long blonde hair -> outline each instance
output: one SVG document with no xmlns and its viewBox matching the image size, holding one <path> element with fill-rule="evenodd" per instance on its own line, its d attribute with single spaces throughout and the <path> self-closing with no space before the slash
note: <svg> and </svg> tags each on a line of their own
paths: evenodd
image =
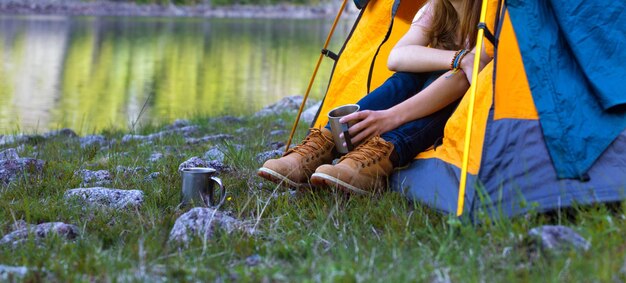
<svg viewBox="0 0 626 283">
<path fill-rule="evenodd" d="M 462 13 L 459 18 L 456 11 L 449 0 L 433 0 L 432 3 L 433 14 L 431 27 L 426 31 L 432 47 L 450 50 L 456 50 L 466 48 L 466 42 L 472 49 L 476 43 L 476 40 L 478 28 L 477 27 L 480 15 L 481 0 L 463 0 L 463 4 L 461 8 Z"/>
</svg>

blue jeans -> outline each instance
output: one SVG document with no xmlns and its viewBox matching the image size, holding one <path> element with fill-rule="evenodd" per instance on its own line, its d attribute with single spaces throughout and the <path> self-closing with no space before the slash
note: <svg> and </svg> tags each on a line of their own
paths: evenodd
<svg viewBox="0 0 626 283">
<path fill-rule="evenodd" d="M 394 167 L 401 167 L 406 165 L 413 160 L 418 153 L 423 151 L 435 144 L 435 142 L 443 136 L 443 131 L 446 123 L 458 104 L 458 100 L 442 109 L 430 115 L 406 123 L 395 129 L 380 135 L 383 139 L 393 144 L 395 153 L 397 153 L 398 160 L 393 163 Z M 388 79 L 379 87 L 374 90 L 357 102 L 360 106 L 360 110 L 384 110 L 392 107 L 408 99 L 426 87 L 446 72 L 417 73 L 397 72 Z M 326 127 L 330 129 L 329 123 Z"/>
</svg>

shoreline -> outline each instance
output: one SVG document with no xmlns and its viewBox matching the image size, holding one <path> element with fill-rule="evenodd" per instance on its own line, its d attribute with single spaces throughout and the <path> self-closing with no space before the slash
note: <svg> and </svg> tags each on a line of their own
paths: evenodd
<svg viewBox="0 0 626 283">
<path fill-rule="evenodd" d="M 331 3 L 314 6 L 304 6 L 283 4 L 266 6 L 252 5 L 213 6 L 206 4 L 202 4 L 191 6 L 161 5 L 149 4 L 122 3 L 110 1 L 102 1 L 86 2 L 75 0 L 64 1 L 52 0 L 0 0 L 0 15 L 53 15 L 76 16 L 125 16 L 148 17 L 186 17 L 215 18 L 278 18 L 309 19 L 334 17 L 341 5 Z M 344 12 L 344 17 L 352 17 L 357 15 L 359 11 L 352 4 Z"/>
</svg>

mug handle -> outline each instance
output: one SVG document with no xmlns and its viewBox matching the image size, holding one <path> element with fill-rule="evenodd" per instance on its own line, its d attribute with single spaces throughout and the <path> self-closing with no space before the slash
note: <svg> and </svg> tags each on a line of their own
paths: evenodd
<svg viewBox="0 0 626 283">
<path fill-rule="evenodd" d="M 352 151 L 354 149 L 349 132 L 349 125 L 345 123 L 342 123 L 341 125 L 344 138 L 348 151 Z"/>
<path fill-rule="evenodd" d="M 216 183 L 220 188 L 220 201 L 214 206 L 218 206 L 222 205 L 225 200 L 226 194 L 225 187 L 224 187 L 221 179 L 217 177 L 210 177 L 210 179 Z M 211 197 L 210 202 L 213 202 L 213 200 Z"/>
</svg>

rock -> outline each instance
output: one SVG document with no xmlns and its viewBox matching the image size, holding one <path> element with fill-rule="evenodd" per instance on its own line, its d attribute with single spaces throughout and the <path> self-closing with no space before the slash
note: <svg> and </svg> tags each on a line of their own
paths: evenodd
<svg viewBox="0 0 626 283">
<path fill-rule="evenodd" d="M 208 163 L 208 167 L 211 168 L 215 169 L 218 172 L 230 171 L 231 169 L 231 167 L 217 160 L 208 160 L 207 163 Z"/>
<path fill-rule="evenodd" d="M 74 172 L 74 176 L 78 176 L 82 178 L 81 186 L 90 185 L 101 186 L 109 184 L 112 182 L 112 177 L 110 172 L 106 170 L 93 171 L 85 169 L 82 169 Z"/>
<path fill-rule="evenodd" d="M 47 139 L 50 138 L 63 137 L 70 138 L 74 138 L 79 136 L 71 129 L 67 128 L 63 128 L 63 129 L 51 131 L 47 132 L 43 134 L 43 137 Z"/>
<path fill-rule="evenodd" d="M 91 188 L 79 188 L 66 191 L 63 198 L 68 201 L 73 200 L 78 200 L 80 202 L 90 206 L 111 208 L 114 209 L 121 209 L 139 207 L 144 203 L 144 195 L 143 191 L 137 190 L 126 190 L 114 189 L 99 187 L 95 187 Z"/>
<path fill-rule="evenodd" d="M 272 149 L 277 150 L 275 149 L 280 149 L 284 147 L 285 147 L 285 143 L 281 141 L 275 141 L 277 142 L 272 142 L 267 145 Z"/>
<path fill-rule="evenodd" d="M 225 158 L 225 154 L 217 147 L 214 147 L 209 150 L 210 151 L 205 152 L 204 157 L 205 160 L 212 160 L 220 162 L 223 162 Z"/>
<path fill-rule="evenodd" d="M 35 175 L 39 175 L 42 173 L 45 162 L 41 160 L 30 158 L 20 158 L 16 159 L 0 159 L 0 184 L 7 184 L 15 180 L 18 176 L 23 175 L 30 173 Z"/>
<path fill-rule="evenodd" d="M 182 128 L 190 125 L 191 124 L 189 120 L 181 119 L 177 119 L 170 125 L 165 128 L 169 130 L 175 129 Z"/>
<path fill-rule="evenodd" d="M 4 135 L 0 136 L 0 146 L 16 143 L 24 143 L 29 142 L 40 141 L 44 139 L 45 138 L 39 135 L 29 135 L 19 134 L 17 135 Z"/>
<path fill-rule="evenodd" d="M 159 172 L 153 172 L 151 173 L 143 179 L 146 181 L 151 181 L 156 179 L 163 173 Z"/>
<path fill-rule="evenodd" d="M 16 149 L 12 148 L 7 149 L 2 151 L 0 151 L 0 160 L 14 160 L 19 159 L 19 156 Z"/>
<path fill-rule="evenodd" d="M 278 114 L 284 112 L 293 112 L 298 111 L 303 100 L 303 96 L 288 96 L 290 97 L 285 97 L 276 103 L 265 107 L 259 111 L 254 114 L 255 117 L 264 117 L 270 115 Z M 312 105 L 317 103 L 309 99 L 305 105 Z"/>
<path fill-rule="evenodd" d="M 242 119 L 237 117 L 231 116 L 223 116 L 221 117 L 215 118 L 211 120 L 212 122 L 222 124 L 233 124 L 242 123 L 245 121 Z"/>
<path fill-rule="evenodd" d="M 107 141 L 105 137 L 102 135 L 89 135 L 79 139 L 81 146 L 81 148 L 94 147 L 103 147 L 107 145 Z"/>
<path fill-rule="evenodd" d="M 71 240 L 74 239 L 80 235 L 80 231 L 78 227 L 74 225 L 67 224 L 60 222 L 51 222 L 47 223 L 43 223 L 38 225 L 29 225 L 27 227 L 16 230 L 4 236 L 0 241 L 0 245 L 11 245 L 14 247 L 28 240 L 30 234 L 37 242 L 52 235 L 56 235 L 67 240 Z"/>
<path fill-rule="evenodd" d="M 155 162 L 163 158 L 165 156 L 161 153 L 157 152 L 156 153 L 152 153 L 148 160 L 148 161 L 153 162 Z"/>
<path fill-rule="evenodd" d="M 16 282 L 13 280 L 20 278 L 20 279 L 26 276 L 28 272 L 28 268 L 23 266 L 12 266 L 0 265 L 0 281 L 5 282 Z"/>
<path fill-rule="evenodd" d="M 198 126 L 193 125 L 191 126 L 187 126 L 180 128 L 176 128 L 159 132 L 145 136 L 143 135 L 134 135 L 130 134 L 126 135 L 122 138 L 122 143 L 127 143 L 133 141 L 153 141 L 158 140 L 170 135 L 177 134 L 181 134 L 186 137 L 196 134 L 199 130 Z"/>
<path fill-rule="evenodd" d="M 185 139 L 187 144 L 192 144 L 205 143 L 217 141 L 229 140 L 234 139 L 234 136 L 226 134 L 219 134 L 215 135 L 212 135 L 206 136 L 199 138 L 187 138 Z"/>
<path fill-rule="evenodd" d="M 256 158 L 257 162 L 262 163 L 269 159 L 276 158 L 277 158 L 283 155 L 284 151 L 280 150 L 271 150 L 269 151 L 268 151 L 257 154 L 255 160 Z"/>
<path fill-rule="evenodd" d="M 577 249 L 588 250 L 591 246 L 591 244 L 573 230 L 564 226 L 559 226 L 546 225 L 534 228 L 529 231 L 528 235 L 540 242 L 543 249 L 549 250 L 560 251 L 572 247 Z"/>
<path fill-rule="evenodd" d="M 245 263 L 246 261 L 246 265 L 251 267 L 260 264 L 262 259 L 260 255 L 256 254 L 255 254 L 246 258 Z"/>
<path fill-rule="evenodd" d="M 275 130 L 271 131 L 269 135 L 272 136 L 277 136 L 284 135 L 288 132 L 285 130 Z"/>
<path fill-rule="evenodd" d="M 183 169 L 188 168 L 199 167 L 208 168 L 209 164 L 204 160 L 198 157 L 193 157 L 179 165 L 178 172 L 182 172 Z"/>
<path fill-rule="evenodd" d="M 242 231 L 249 234 L 253 234 L 254 233 L 250 224 L 236 219 L 230 216 L 225 213 L 212 208 L 196 207 L 181 215 L 176 221 L 169 235 L 169 241 L 178 243 L 187 244 L 195 237 L 198 237 L 209 240 L 213 237 L 215 229 L 222 229 L 228 233 L 232 233 L 234 231 Z"/>
<path fill-rule="evenodd" d="M 305 110 L 303 112 L 301 116 L 301 121 L 308 124 L 312 123 L 316 116 L 322 104 L 321 100 L 320 102 L 317 103 L 309 107 Z"/>
<path fill-rule="evenodd" d="M 139 173 L 147 173 L 148 171 L 146 168 L 142 167 L 133 167 L 117 166 L 116 169 L 116 173 L 118 174 L 122 174 L 125 176 L 133 175 L 137 175 Z"/>
</svg>

